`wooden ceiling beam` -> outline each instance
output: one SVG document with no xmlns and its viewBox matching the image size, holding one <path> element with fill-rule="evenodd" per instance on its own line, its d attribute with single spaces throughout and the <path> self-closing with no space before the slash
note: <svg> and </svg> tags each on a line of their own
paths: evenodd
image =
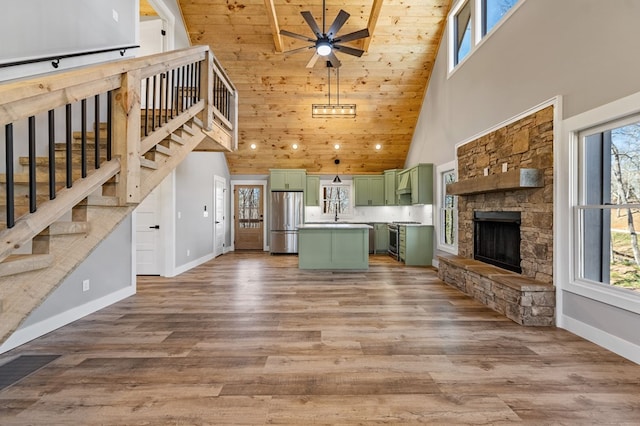
<svg viewBox="0 0 640 426">
<path fill-rule="evenodd" d="M 267 15 L 271 29 L 274 41 L 275 52 L 280 53 L 284 51 L 282 38 L 279 27 L 276 13 L 275 9 L 274 0 L 264 0 L 265 7 L 267 11 Z"/>
<path fill-rule="evenodd" d="M 369 33 L 369 37 L 364 38 L 362 41 L 362 50 L 368 53 L 369 46 L 373 36 L 374 31 L 376 27 L 378 19 L 380 15 L 383 0 L 374 0 L 373 3 L 367 26 Z"/>
</svg>

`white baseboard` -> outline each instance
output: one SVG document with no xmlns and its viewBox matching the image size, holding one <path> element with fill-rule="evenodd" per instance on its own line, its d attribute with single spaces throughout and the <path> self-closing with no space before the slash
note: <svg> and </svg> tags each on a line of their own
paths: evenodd
<svg viewBox="0 0 640 426">
<path fill-rule="evenodd" d="M 135 284 L 110 294 L 73 308 L 37 323 L 16 330 L 0 347 L 0 354 L 4 353 L 8 351 L 71 323 L 133 295 L 137 292 Z"/>
<path fill-rule="evenodd" d="M 565 315 L 562 315 L 557 322 L 559 327 L 563 328 L 581 337 L 607 349 L 640 365 L 640 346 L 632 343 L 587 324 Z"/>
<path fill-rule="evenodd" d="M 173 270 L 173 274 L 167 277 L 174 277 L 206 262 L 212 259 L 215 257 L 213 253 L 210 253 L 205 256 L 201 257 L 183 265 L 177 267 Z"/>
</svg>

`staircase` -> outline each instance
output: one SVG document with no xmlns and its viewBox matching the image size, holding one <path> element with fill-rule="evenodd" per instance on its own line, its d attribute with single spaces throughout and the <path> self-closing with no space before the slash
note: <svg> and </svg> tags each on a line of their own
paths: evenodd
<svg viewBox="0 0 640 426">
<path fill-rule="evenodd" d="M 237 92 L 207 46 L 198 46 L 187 49 L 117 62 L 0 86 L 0 115 L 7 155 L 0 183 L 4 190 L 0 193 L 0 345 L 9 336 L 88 255 L 193 150 L 234 151 L 237 145 Z M 36 135 L 43 122 L 49 123 L 48 139 Z M 56 140 L 60 133 L 60 127 L 64 128 L 64 141 Z"/>
</svg>

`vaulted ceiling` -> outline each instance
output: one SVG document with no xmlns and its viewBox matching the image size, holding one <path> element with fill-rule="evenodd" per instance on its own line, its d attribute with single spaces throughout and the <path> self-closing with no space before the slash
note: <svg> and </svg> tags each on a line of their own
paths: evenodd
<svg viewBox="0 0 640 426">
<path fill-rule="evenodd" d="M 313 55 L 313 49 L 286 54 L 281 52 L 310 45 L 304 41 L 278 35 L 281 29 L 315 38 L 300 12 L 309 10 L 322 29 L 322 0 L 178 0 L 193 45 L 209 44 L 239 91 L 239 146 L 237 152 L 226 154 L 231 174 L 266 174 L 270 168 L 305 168 L 309 173 L 326 174 L 336 173 L 335 158 L 341 159 L 339 172 L 350 174 L 377 173 L 387 169 L 403 167 L 443 31 L 451 0 L 326 0 L 326 25 L 327 29 L 342 8 L 351 15 L 338 34 L 342 35 L 365 28 L 369 29 L 370 37 L 344 44 L 366 52 L 360 57 L 339 53 L 339 93 L 334 69 L 329 70 L 324 61 L 318 60 L 313 68 L 305 67 Z M 312 118 L 311 104 L 326 104 L 329 88 L 332 104 L 336 103 L 338 93 L 340 104 L 357 104 L 357 118 Z M 328 71 L 331 71 L 331 86 L 328 85 Z"/>
</svg>

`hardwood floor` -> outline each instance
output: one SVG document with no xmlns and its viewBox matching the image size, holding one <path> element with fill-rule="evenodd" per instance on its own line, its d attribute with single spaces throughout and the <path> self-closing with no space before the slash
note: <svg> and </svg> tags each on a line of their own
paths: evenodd
<svg viewBox="0 0 640 426">
<path fill-rule="evenodd" d="M 297 270 L 297 257 L 245 252 L 228 254 L 175 278 L 139 277 L 137 295 L 1 356 L 0 365 L 23 355 L 62 355 L 41 369 L 0 392 L 0 424 L 110 425 L 291 424 L 515 424 L 640 424 L 640 366 L 565 331 L 553 328 L 522 328 L 438 280 L 433 270 L 403 266 L 385 256 L 374 256 L 368 272 L 338 273 Z"/>
</svg>

